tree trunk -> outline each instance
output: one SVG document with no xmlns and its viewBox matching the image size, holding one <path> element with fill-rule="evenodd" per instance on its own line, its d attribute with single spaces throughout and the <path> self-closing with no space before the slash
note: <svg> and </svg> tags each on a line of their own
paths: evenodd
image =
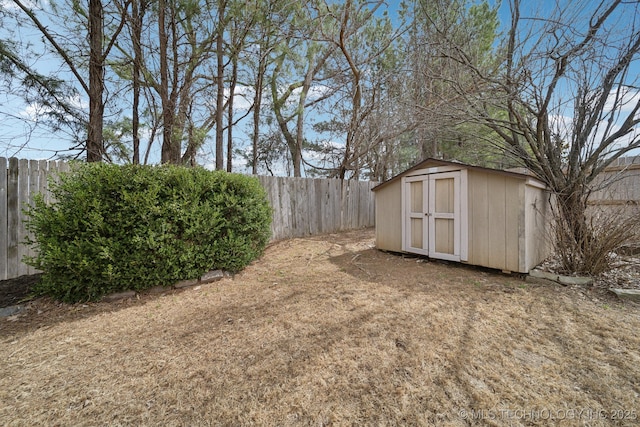
<svg viewBox="0 0 640 427">
<path fill-rule="evenodd" d="M 260 54 L 260 58 L 258 68 L 258 74 L 256 79 L 254 104 L 253 109 L 253 124 L 252 147 L 252 174 L 256 175 L 258 172 L 258 146 L 260 135 L 260 118 L 262 99 L 262 94 L 264 81 L 264 77 L 266 73 L 266 58 L 261 49 Z"/>
<path fill-rule="evenodd" d="M 228 111 L 227 145 L 227 172 L 232 172 L 233 144 L 233 116 L 234 112 L 233 108 L 234 104 L 234 97 L 238 74 L 238 62 L 237 57 L 235 54 L 232 59 L 232 72 L 230 86 L 229 90 Z"/>
<path fill-rule="evenodd" d="M 104 77 L 103 38 L 103 8 L 101 0 L 89 0 L 89 41 L 90 47 L 89 70 L 89 122 L 86 148 L 87 150 L 87 162 L 102 162 L 104 149 L 103 136 L 103 126 L 104 106 L 103 99 Z"/>
<path fill-rule="evenodd" d="M 418 136 L 420 140 L 421 146 L 421 154 L 423 159 L 430 158 L 439 158 L 438 144 L 433 133 L 423 128 L 417 130 Z"/>
<path fill-rule="evenodd" d="M 144 12 L 144 5 L 140 4 L 143 0 L 132 0 L 132 40 L 134 53 L 133 70 L 133 83 L 132 127 L 133 141 L 133 164 L 140 164 L 140 149 L 139 126 L 140 119 L 139 114 L 139 107 L 141 86 L 140 81 L 140 73 L 142 60 L 141 33 L 142 23 Z"/>
<path fill-rule="evenodd" d="M 224 170 L 224 130 L 223 126 L 224 118 L 224 33 L 224 17 L 226 5 L 226 0 L 220 0 L 218 10 L 218 26 L 216 40 L 216 49 L 217 67 L 216 84 L 217 88 L 216 101 L 216 147 L 215 170 Z"/>
<path fill-rule="evenodd" d="M 288 119 L 284 118 L 283 109 L 288 97 L 284 95 L 282 98 L 278 98 L 278 91 L 279 87 L 275 76 L 280 72 L 284 59 L 284 55 L 281 55 L 276 62 L 276 64 L 273 77 L 270 82 L 271 90 L 271 95 L 273 100 L 273 110 L 276 120 L 292 156 L 292 161 L 294 165 L 294 176 L 300 176 L 300 167 L 297 171 L 298 175 L 296 175 L 295 160 L 294 160 L 296 148 L 296 137 L 293 136 L 289 130 L 288 125 Z M 289 85 L 288 94 L 292 93 L 294 89 L 294 85 Z M 306 95 L 303 88 L 299 99 L 303 99 Z M 300 127 L 300 118 L 298 121 L 298 130 Z M 303 113 L 299 109 L 298 114 Z M 296 156 L 300 159 L 300 155 Z M 295 88 L 299 87 L 297 84 Z"/>
<path fill-rule="evenodd" d="M 592 231 L 588 225 L 586 215 L 588 194 L 585 193 L 584 189 L 577 186 L 573 186 L 556 192 L 556 197 L 558 205 L 558 211 L 556 217 L 557 224 L 556 225 L 557 237 L 556 244 L 564 269 L 568 272 L 573 272 L 588 271 L 590 266 L 584 264 L 587 260 L 592 243 L 593 236 Z"/>
<path fill-rule="evenodd" d="M 168 36 L 166 28 L 166 0 L 159 0 L 158 9 L 158 32 L 160 48 L 160 78 L 161 84 L 159 89 L 161 102 L 163 121 L 163 141 L 161 151 L 161 163 L 172 163 L 173 118 L 174 105 L 173 107 L 169 93 L 168 48 Z"/>
<path fill-rule="evenodd" d="M 293 172 L 294 177 L 301 177 L 302 153 L 304 137 L 304 122 L 305 118 L 304 111 L 308 92 L 311 86 L 313 75 L 308 73 L 302 88 L 299 100 L 298 109 L 298 114 L 296 124 L 296 135 L 295 140 L 288 141 L 292 160 Z"/>
</svg>

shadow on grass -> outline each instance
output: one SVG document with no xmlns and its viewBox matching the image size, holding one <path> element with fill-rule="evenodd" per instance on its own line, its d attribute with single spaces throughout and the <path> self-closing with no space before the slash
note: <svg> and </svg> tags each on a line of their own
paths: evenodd
<svg viewBox="0 0 640 427">
<path fill-rule="evenodd" d="M 452 292 L 457 290 L 465 292 L 495 290 L 510 292 L 516 287 L 525 287 L 531 285 L 524 282 L 525 275 L 519 274 L 505 274 L 497 270 L 460 263 L 437 260 L 415 255 L 386 252 L 375 249 L 368 249 L 360 251 L 347 253 L 337 256 L 331 257 L 330 261 L 342 271 L 360 280 L 403 287 L 406 291 L 419 292 L 425 292 L 444 285 Z"/>
<path fill-rule="evenodd" d="M 41 274 L 34 275 L 24 275 L 16 278 L 0 281 L 0 308 L 8 307 L 22 303 L 31 299 L 30 294 L 31 288 L 40 280 Z"/>
<path fill-rule="evenodd" d="M 20 311 L 15 315 L 0 319 L 0 338 L 7 336 L 24 334 L 45 327 L 51 327 L 63 322 L 70 322 L 88 318 L 105 313 L 111 313 L 132 307 L 145 305 L 153 302 L 168 295 L 177 295 L 192 288 L 173 289 L 169 288 L 165 291 L 160 293 L 141 292 L 135 296 L 114 301 L 104 301 L 69 304 L 57 301 L 49 297 L 32 297 L 28 286 L 20 288 L 10 287 L 6 295 L 16 295 L 12 300 L 5 299 L 13 303 L 7 305 L 16 305 L 21 307 Z M 31 281 L 28 285 L 33 285 L 36 281 Z M 21 283 L 25 283 L 24 278 Z"/>
</svg>

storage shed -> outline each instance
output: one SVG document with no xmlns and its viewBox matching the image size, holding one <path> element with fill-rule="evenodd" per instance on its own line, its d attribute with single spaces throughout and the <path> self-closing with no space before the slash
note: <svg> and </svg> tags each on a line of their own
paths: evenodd
<svg viewBox="0 0 640 427">
<path fill-rule="evenodd" d="M 375 199 L 376 244 L 378 249 L 396 252 L 415 253 L 438 259 L 448 260 L 514 272 L 527 273 L 546 258 L 550 252 L 547 225 L 549 218 L 549 194 L 542 182 L 526 174 L 491 169 L 435 159 L 426 159 L 412 168 L 373 188 Z"/>
</svg>

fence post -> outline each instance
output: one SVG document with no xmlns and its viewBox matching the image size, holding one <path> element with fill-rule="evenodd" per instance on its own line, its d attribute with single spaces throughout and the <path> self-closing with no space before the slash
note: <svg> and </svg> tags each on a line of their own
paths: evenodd
<svg viewBox="0 0 640 427">
<path fill-rule="evenodd" d="M 18 260 L 19 218 L 19 212 L 18 208 L 19 204 L 18 181 L 18 169 L 19 163 L 17 158 L 13 157 L 9 159 L 7 193 L 7 278 L 13 278 L 18 276 Z"/>
<path fill-rule="evenodd" d="M 8 227 L 7 207 L 8 185 L 8 180 L 7 159 L 3 157 L 0 157 L 0 280 L 4 280 L 8 278 L 7 264 L 8 258 L 7 250 L 8 248 L 8 232 L 7 225 Z"/>
</svg>

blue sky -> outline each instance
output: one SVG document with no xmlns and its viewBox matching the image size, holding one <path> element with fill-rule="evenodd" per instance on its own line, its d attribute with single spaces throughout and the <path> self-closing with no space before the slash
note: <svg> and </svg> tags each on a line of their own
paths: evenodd
<svg viewBox="0 0 640 427">
<path fill-rule="evenodd" d="M 37 106 L 27 106 L 18 98 L 3 91 L 0 95 L 0 103 L 5 114 L 0 125 L 0 156 L 5 157 L 14 156 L 33 159 L 46 159 L 55 157 L 60 150 L 66 150 L 74 144 L 74 136 L 62 133 L 53 134 L 44 127 L 31 127 L 32 122 L 23 119 L 37 119 Z M 551 14 L 556 5 L 556 1 L 523 1 L 525 7 L 544 16 Z M 45 55 L 38 60 L 37 65 L 43 70 L 54 70 L 60 68 L 60 62 L 50 55 Z M 238 126 L 234 131 L 236 143 L 249 140 L 248 129 L 248 124 Z M 507 0 L 501 5 L 499 14 L 502 24 L 508 24 L 510 14 Z M 200 160 L 207 163 L 213 162 L 213 142 L 210 140 Z M 32 38 L 37 45 L 40 38 L 36 33 L 28 33 L 23 29 L 17 29 L 22 37 L 28 39 Z M 151 158 L 155 161 L 159 160 L 160 143 L 156 142 L 155 148 L 152 152 Z M 389 1 L 390 16 L 393 16 L 399 2 L 395 1 Z M 86 97 L 80 97 L 74 101 L 84 108 L 88 107 Z M 579 3 L 584 6 L 583 10 L 588 12 L 594 1 L 588 1 Z M 11 0 L 0 0 L 4 8 L 12 8 Z M 567 116 L 558 118 L 558 120 L 567 120 Z M 237 103 L 243 103 L 242 99 L 238 98 Z M 0 29 L 5 34 L 6 29 Z M 49 21 L 48 25 L 55 25 Z"/>
</svg>

